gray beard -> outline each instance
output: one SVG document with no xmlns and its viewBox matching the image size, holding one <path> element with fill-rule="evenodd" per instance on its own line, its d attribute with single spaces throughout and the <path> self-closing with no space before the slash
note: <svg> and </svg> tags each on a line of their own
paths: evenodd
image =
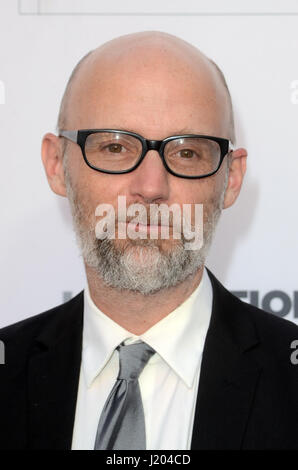
<svg viewBox="0 0 298 470">
<path fill-rule="evenodd" d="M 196 272 L 204 266 L 205 262 L 221 212 L 228 179 L 228 172 L 222 193 L 217 201 L 213 205 L 213 210 L 204 216 L 204 226 L 203 230 L 204 238 L 203 246 L 197 250 L 184 249 L 187 241 L 181 232 L 181 240 L 175 240 L 169 251 L 161 250 L 160 240 L 144 239 L 131 239 L 121 240 L 122 244 L 117 246 L 117 240 L 106 238 L 102 240 L 96 238 L 95 229 L 95 216 L 87 211 L 82 203 L 78 200 L 65 165 L 65 175 L 67 194 L 69 200 L 77 242 L 86 265 L 93 269 L 96 275 L 108 286 L 118 289 L 124 289 L 140 293 L 144 295 L 149 295 L 170 287 L 176 286 L 184 281 L 190 276 L 194 276 Z"/>
</svg>

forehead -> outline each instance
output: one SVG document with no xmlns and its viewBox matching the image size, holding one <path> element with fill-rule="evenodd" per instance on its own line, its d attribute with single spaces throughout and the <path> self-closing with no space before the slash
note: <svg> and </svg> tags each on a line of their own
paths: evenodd
<svg viewBox="0 0 298 470">
<path fill-rule="evenodd" d="M 183 128 L 198 132 L 209 133 L 226 136 L 225 125 L 228 119 L 228 108 L 224 91 L 212 66 L 201 60 L 195 63 L 188 57 L 184 58 L 180 56 L 162 53 L 158 51 L 151 51 L 147 54 L 111 54 L 93 58 L 78 75 L 72 85 L 68 108 L 69 120 L 68 128 L 121 128 L 140 133 L 146 132 L 147 138 L 156 138 L 175 133 Z"/>
</svg>

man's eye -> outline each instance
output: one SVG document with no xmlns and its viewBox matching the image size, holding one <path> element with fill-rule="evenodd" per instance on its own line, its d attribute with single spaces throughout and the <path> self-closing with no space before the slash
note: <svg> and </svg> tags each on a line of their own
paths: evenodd
<svg viewBox="0 0 298 470">
<path fill-rule="evenodd" d="M 120 153 L 122 149 L 122 145 L 120 144 L 111 144 L 107 146 L 108 150 L 113 153 Z"/>
<path fill-rule="evenodd" d="M 187 159 L 192 158 L 194 155 L 194 151 L 189 149 L 183 149 L 178 153 L 180 157 Z"/>
</svg>

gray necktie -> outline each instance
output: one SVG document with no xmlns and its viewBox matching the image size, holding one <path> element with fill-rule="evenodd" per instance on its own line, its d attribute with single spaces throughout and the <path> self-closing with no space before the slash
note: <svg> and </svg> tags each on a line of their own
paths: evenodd
<svg viewBox="0 0 298 470">
<path fill-rule="evenodd" d="M 155 352 L 150 346 L 143 342 L 126 345 L 120 344 L 117 349 L 119 352 L 119 373 L 115 384 L 107 399 L 100 417 L 97 432 L 94 449 L 99 450 L 109 449 L 110 450 L 142 450 L 146 449 L 146 440 L 144 414 L 138 379 L 143 369 L 150 358 Z"/>
</svg>

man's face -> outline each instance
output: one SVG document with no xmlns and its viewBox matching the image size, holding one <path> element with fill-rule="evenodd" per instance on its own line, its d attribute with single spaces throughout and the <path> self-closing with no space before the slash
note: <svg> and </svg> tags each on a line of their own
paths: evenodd
<svg viewBox="0 0 298 470">
<path fill-rule="evenodd" d="M 124 174 L 105 174 L 89 168 L 84 161 L 79 146 L 68 142 L 64 162 L 67 192 L 74 218 L 76 230 L 86 264 L 111 286 L 133 290 L 146 294 L 156 292 L 165 287 L 175 286 L 202 267 L 214 228 L 222 208 L 224 191 L 227 180 L 227 161 L 223 163 L 216 175 L 202 179 L 189 179 L 179 178 L 168 173 L 156 151 L 149 151 L 140 165 L 132 172 Z M 139 134 L 148 139 L 163 139 L 171 135 L 186 134 L 203 134 L 227 138 L 228 111 L 222 86 L 216 88 L 216 77 L 211 70 L 195 69 L 190 61 L 180 62 L 174 57 L 166 57 L 162 54 L 137 61 L 116 53 L 91 66 L 73 84 L 68 129 L 106 128 L 128 130 Z M 204 204 L 204 249 L 188 251 L 184 249 L 183 236 L 181 240 L 149 240 L 117 239 L 117 196 L 125 196 L 127 205 L 139 203 L 149 209 L 149 204 L 180 204 Z M 116 213 L 116 240 L 97 240 L 95 234 L 96 217 L 95 210 L 98 205 L 105 203 L 112 204 Z"/>
</svg>

